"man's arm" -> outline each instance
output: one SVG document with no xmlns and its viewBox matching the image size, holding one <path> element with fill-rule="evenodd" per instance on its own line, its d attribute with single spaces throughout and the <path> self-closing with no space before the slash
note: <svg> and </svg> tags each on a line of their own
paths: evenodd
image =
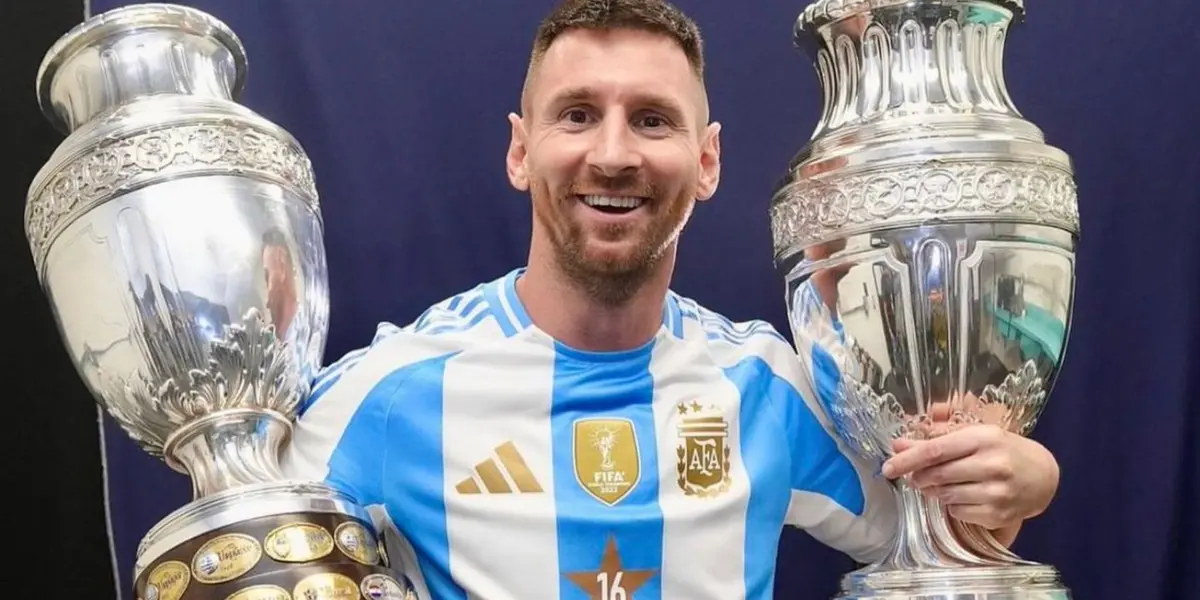
<svg viewBox="0 0 1200 600">
<path fill-rule="evenodd" d="M 286 476 L 294 479 L 324 482 L 349 495 L 362 505 L 383 503 L 381 484 L 384 457 L 380 449 L 386 433 L 387 421 L 397 386 L 388 376 L 414 357 L 404 349 L 418 345 L 397 346 L 403 337 L 411 337 L 411 332 L 388 323 L 380 323 L 370 345 L 347 353 L 335 362 L 323 368 L 314 379 L 309 396 L 302 402 L 290 442 L 282 452 L 281 465 Z"/>
<path fill-rule="evenodd" d="M 292 479 L 323 482 L 351 496 L 359 503 L 365 505 L 380 502 L 380 483 L 382 472 L 382 458 L 376 450 L 381 445 L 391 400 L 384 390 L 377 389 L 372 384 L 369 369 L 360 369 L 360 364 L 367 356 L 367 349 L 352 351 L 322 370 L 314 380 L 310 396 L 305 400 L 293 428 L 293 436 L 281 455 L 281 465 L 286 476 Z"/>
<path fill-rule="evenodd" d="M 782 337 L 772 341 L 763 356 L 769 371 L 762 374 L 768 381 L 767 393 L 786 430 L 791 461 L 790 480 L 792 495 L 785 523 L 803 529 L 819 541 L 863 563 L 873 562 L 886 555 L 898 530 L 896 498 L 890 483 L 878 473 L 873 464 L 859 458 L 842 443 L 821 403 L 821 389 L 828 393 L 836 382 L 824 368 L 818 355 L 815 364 L 803 364 L 815 358 L 804 352 L 799 355 Z"/>
<path fill-rule="evenodd" d="M 858 456 L 841 440 L 824 406 L 834 398 L 830 395 L 836 390 L 838 373 L 829 371 L 832 361 L 819 350 L 802 347 L 798 356 L 793 350 L 789 369 L 780 370 L 792 392 L 785 408 L 791 432 L 793 464 L 793 499 L 788 516 L 788 523 L 805 528 L 818 540 L 862 563 L 869 563 L 883 558 L 889 550 L 898 530 L 897 498 L 891 483 L 879 473 L 877 465 Z M 817 509 L 821 503 L 818 498 L 833 502 L 842 509 L 825 513 Z"/>
</svg>

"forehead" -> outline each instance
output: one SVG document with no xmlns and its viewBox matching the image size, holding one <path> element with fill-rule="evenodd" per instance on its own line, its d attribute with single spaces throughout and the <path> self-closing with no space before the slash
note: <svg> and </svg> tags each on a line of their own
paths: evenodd
<svg viewBox="0 0 1200 600">
<path fill-rule="evenodd" d="M 549 101 L 568 90 L 589 89 L 601 95 L 614 97 L 669 96 L 688 110 L 694 107 L 701 92 L 701 85 L 685 53 L 674 40 L 664 35 L 633 29 L 594 30 L 578 29 L 562 33 L 549 47 L 538 65 L 533 87 L 535 103 Z"/>
</svg>

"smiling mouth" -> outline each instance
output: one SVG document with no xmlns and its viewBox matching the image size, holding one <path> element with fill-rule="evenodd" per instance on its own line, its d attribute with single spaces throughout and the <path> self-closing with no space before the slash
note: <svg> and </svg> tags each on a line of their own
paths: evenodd
<svg viewBox="0 0 1200 600">
<path fill-rule="evenodd" d="M 647 199 L 641 197 L 625 196 L 583 195 L 578 198 L 586 205 L 596 210 L 604 213 L 617 215 L 629 213 L 644 205 Z"/>
</svg>

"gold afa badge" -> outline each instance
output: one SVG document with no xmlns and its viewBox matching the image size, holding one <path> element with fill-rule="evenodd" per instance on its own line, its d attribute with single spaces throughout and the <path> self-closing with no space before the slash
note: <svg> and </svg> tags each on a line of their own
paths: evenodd
<svg viewBox="0 0 1200 600">
<path fill-rule="evenodd" d="M 243 534 L 226 534 L 213 539 L 201 546 L 194 556 L 191 567 L 195 579 L 206 584 L 213 584 L 231 581 L 247 573 L 257 565 L 262 555 L 262 548 L 253 537 Z"/>
<path fill-rule="evenodd" d="M 143 595 L 146 599 L 165 600 L 180 600 L 190 583 L 191 575 L 188 567 L 185 563 L 178 561 L 169 561 L 157 565 L 146 578 L 146 587 Z"/>
<path fill-rule="evenodd" d="M 235 592 L 224 600 L 292 600 L 291 595 L 284 589 L 278 586 L 272 585 L 257 585 Z"/>
<path fill-rule="evenodd" d="M 614 506 L 626 497 L 636 486 L 640 479 L 640 453 L 634 425 L 628 418 L 588 418 L 574 421 L 573 430 L 573 450 L 575 474 L 578 482 L 587 493 L 608 506 Z"/>
<path fill-rule="evenodd" d="M 686 495 L 704 498 L 713 497 L 727 491 L 731 485 L 730 462 L 730 449 L 727 443 L 729 425 L 720 410 L 713 406 L 702 406 L 694 401 L 689 403 L 679 402 L 678 409 L 681 420 L 677 427 L 678 434 L 677 459 L 678 484 Z"/>
<path fill-rule="evenodd" d="M 344 575 L 336 573 L 319 573 L 304 578 L 296 585 L 293 591 L 293 597 L 298 600 L 356 600 L 360 599 L 359 587 L 353 580 Z"/>
<path fill-rule="evenodd" d="M 320 559 L 331 553 L 334 546 L 333 537 L 324 527 L 310 523 L 294 523 L 279 527 L 269 533 L 264 540 L 264 551 L 275 561 L 300 563 Z"/>
</svg>

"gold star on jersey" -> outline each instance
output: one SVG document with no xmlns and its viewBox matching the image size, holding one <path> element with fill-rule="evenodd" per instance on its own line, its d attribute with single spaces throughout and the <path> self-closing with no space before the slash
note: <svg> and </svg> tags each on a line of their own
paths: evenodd
<svg viewBox="0 0 1200 600">
<path fill-rule="evenodd" d="M 656 575 L 656 569 L 643 569 L 637 570 L 625 569 L 622 565 L 615 538 L 610 535 L 607 540 L 605 550 L 597 571 L 570 572 L 565 574 L 572 583 L 587 593 L 592 600 L 632 600 L 637 596 L 633 593 Z"/>
</svg>

